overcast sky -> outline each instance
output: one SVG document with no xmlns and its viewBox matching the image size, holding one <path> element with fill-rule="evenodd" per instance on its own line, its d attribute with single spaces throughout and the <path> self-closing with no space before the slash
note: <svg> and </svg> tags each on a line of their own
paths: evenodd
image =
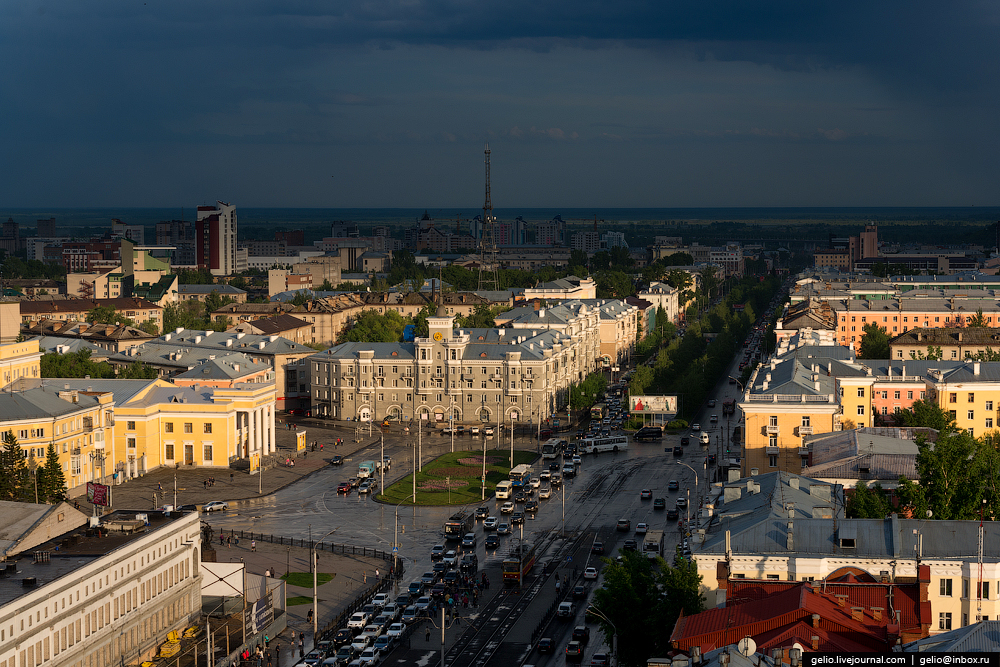
<svg viewBox="0 0 1000 667">
<path fill-rule="evenodd" d="M 493 204 L 498 207 L 857 206 L 995 205 L 1000 177 L 998 103 L 998 2 L 876 1 L 467 0 L 18 0 L 0 3 L 0 206 L 189 206 L 221 199 L 243 206 L 340 207 L 458 207 L 483 205 L 483 143 L 492 148 Z"/>
</svg>

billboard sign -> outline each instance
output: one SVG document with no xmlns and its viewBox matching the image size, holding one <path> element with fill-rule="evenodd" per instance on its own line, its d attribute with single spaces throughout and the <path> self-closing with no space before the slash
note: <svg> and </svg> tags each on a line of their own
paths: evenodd
<svg viewBox="0 0 1000 667">
<path fill-rule="evenodd" d="M 306 447 L 306 431 L 296 431 L 296 448 L 298 452 L 305 451 Z"/>
<path fill-rule="evenodd" d="M 273 622 L 274 618 L 272 599 L 272 591 L 269 590 L 265 595 L 247 607 L 245 611 L 245 633 L 248 638 L 262 632 Z"/>
<path fill-rule="evenodd" d="M 675 415 L 677 412 L 677 396 L 630 396 L 630 411 L 634 414 L 669 415 Z"/>
<path fill-rule="evenodd" d="M 93 505 L 106 507 L 110 506 L 109 486 L 92 482 L 87 482 L 87 500 Z"/>
</svg>

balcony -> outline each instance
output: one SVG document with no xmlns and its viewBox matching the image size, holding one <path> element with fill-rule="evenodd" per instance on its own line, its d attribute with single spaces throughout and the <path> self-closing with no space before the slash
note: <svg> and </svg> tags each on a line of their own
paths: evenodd
<svg viewBox="0 0 1000 667">
<path fill-rule="evenodd" d="M 798 426 L 798 433 L 800 436 L 809 435 L 813 435 L 814 431 L 812 426 L 803 426 Z"/>
<path fill-rule="evenodd" d="M 776 425 L 768 425 L 764 428 L 767 435 L 780 435 L 780 426 Z"/>
<path fill-rule="evenodd" d="M 765 446 L 766 454 L 770 455 L 774 455 L 779 454 L 780 450 L 779 447 L 775 446 Z"/>
<path fill-rule="evenodd" d="M 82 417 L 82 426 L 84 431 L 88 433 L 92 432 L 94 429 L 94 421 L 93 417 L 89 416 Z"/>
</svg>

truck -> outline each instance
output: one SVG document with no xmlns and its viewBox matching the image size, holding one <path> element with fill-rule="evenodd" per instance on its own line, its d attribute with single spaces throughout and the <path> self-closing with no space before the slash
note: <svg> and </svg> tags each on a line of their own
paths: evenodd
<svg viewBox="0 0 1000 667">
<path fill-rule="evenodd" d="M 735 412 L 735 399 L 726 399 L 723 403 L 723 415 L 733 415 Z"/>
<path fill-rule="evenodd" d="M 663 556 L 664 535 L 664 531 L 660 530 L 648 530 L 643 539 L 642 550 L 648 559 L 654 559 L 658 556 Z"/>
<path fill-rule="evenodd" d="M 363 479 L 372 477 L 379 471 L 378 465 L 374 460 L 368 460 L 370 461 L 365 461 L 359 464 L 358 471 L 358 477 Z"/>
<path fill-rule="evenodd" d="M 445 522 L 444 527 L 445 539 L 449 541 L 461 540 L 465 534 L 474 530 L 474 516 L 472 512 L 467 512 L 463 510 L 455 513 Z"/>
</svg>

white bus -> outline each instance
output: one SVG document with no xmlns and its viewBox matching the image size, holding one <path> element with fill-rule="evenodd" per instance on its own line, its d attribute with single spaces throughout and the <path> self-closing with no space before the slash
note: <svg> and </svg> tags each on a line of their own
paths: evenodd
<svg viewBox="0 0 1000 667">
<path fill-rule="evenodd" d="M 587 438 L 580 440 L 578 444 L 579 450 L 582 454 L 587 453 L 593 454 L 610 451 L 616 453 L 620 451 L 626 451 L 628 448 L 628 437 L 623 435 Z"/>
<path fill-rule="evenodd" d="M 509 478 L 515 488 L 518 489 L 528 484 L 531 479 L 531 466 L 527 464 L 519 464 L 512 469 L 509 474 Z"/>
<path fill-rule="evenodd" d="M 495 486 L 495 495 L 496 499 L 510 499 L 513 492 L 513 483 L 508 480 L 502 480 Z"/>
<path fill-rule="evenodd" d="M 650 530 L 644 535 L 642 550 L 648 559 L 654 559 L 658 556 L 663 556 L 664 534 L 664 530 Z"/>
<path fill-rule="evenodd" d="M 542 445 L 542 459 L 554 459 L 558 457 L 561 451 L 558 438 L 551 438 Z"/>
</svg>

